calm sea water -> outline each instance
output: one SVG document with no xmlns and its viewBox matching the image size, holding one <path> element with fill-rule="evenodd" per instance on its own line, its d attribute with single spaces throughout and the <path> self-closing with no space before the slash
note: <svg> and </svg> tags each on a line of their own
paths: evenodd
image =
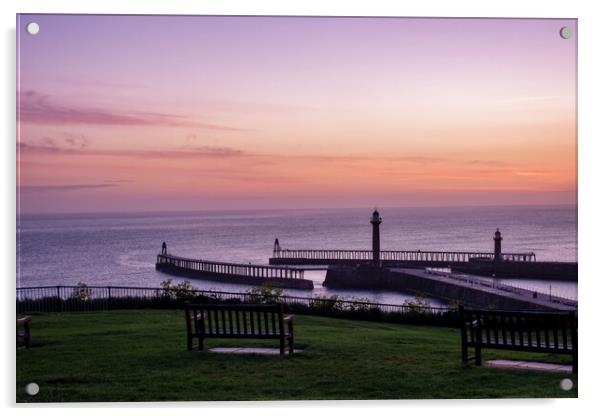
<svg viewBox="0 0 602 416">
<path fill-rule="evenodd" d="M 170 253 L 187 257 L 236 262 L 266 264 L 272 252 L 274 238 L 279 237 L 282 248 L 371 249 L 370 209 L 325 210 L 167 213 L 48 215 L 20 215 L 17 226 L 17 287 L 76 284 L 156 287 L 164 280 L 171 278 L 176 282 L 182 280 L 155 271 L 154 262 L 163 241 L 167 241 Z M 381 249 L 386 250 L 413 249 L 463 251 L 493 251 L 492 234 L 498 226 L 503 233 L 503 252 L 535 251 L 538 260 L 577 261 L 577 223 L 576 208 L 571 206 L 540 206 L 536 207 L 385 208 L 380 210 L 383 221 L 381 227 Z M 398 303 L 411 296 L 385 291 L 342 291 L 322 288 L 325 271 L 312 271 L 305 274 L 316 283 L 314 291 L 286 290 L 290 294 L 305 296 L 335 294 L 347 297 L 365 297 L 377 302 Z M 538 289 L 548 294 L 551 284 L 553 293 L 573 298 L 577 296 L 577 283 L 559 283 L 512 280 L 511 284 Z M 191 282 L 198 288 L 245 292 L 248 286 L 195 280 Z"/>
</svg>

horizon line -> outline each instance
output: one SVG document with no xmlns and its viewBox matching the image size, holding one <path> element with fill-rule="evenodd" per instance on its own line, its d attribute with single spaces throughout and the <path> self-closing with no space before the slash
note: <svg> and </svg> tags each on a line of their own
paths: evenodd
<svg viewBox="0 0 602 416">
<path fill-rule="evenodd" d="M 578 202 L 573 203 L 531 204 L 500 204 L 468 205 L 420 205 L 398 206 L 382 206 L 374 205 L 359 207 L 317 207 L 295 208 L 256 208 L 240 209 L 225 208 L 203 209 L 145 210 L 107 211 L 83 211 L 45 212 L 41 211 L 37 212 L 16 212 L 17 219 L 21 216 L 53 216 L 76 215 L 121 215 L 144 214 L 183 214 L 188 213 L 247 212 L 297 211 L 342 210 L 360 210 L 365 209 L 370 211 L 377 207 L 378 210 L 389 209 L 420 208 L 434 209 L 455 208 L 492 208 L 515 207 L 574 207 L 578 210 Z"/>
</svg>

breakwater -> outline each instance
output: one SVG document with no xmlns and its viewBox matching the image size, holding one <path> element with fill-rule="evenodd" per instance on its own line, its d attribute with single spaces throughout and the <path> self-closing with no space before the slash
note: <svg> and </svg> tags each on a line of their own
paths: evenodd
<svg viewBox="0 0 602 416">
<path fill-rule="evenodd" d="M 304 270 L 295 268 L 257 265 L 236 263 L 217 262 L 185 258 L 166 254 L 158 254 L 155 269 L 176 276 L 186 277 L 230 283 L 253 285 L 261 285 L 268 284 L 274 287 L 298 289 L 313 289 L 313 282 L 304 278 Z"/>
<path fill-rule="evenodd" d="M 482 276 L 502 278 L 514 278 L 555 281 L 569 281 L 576 282 L 578 279 L 578 263 L 574 262 L 520 262 L 504 261 L 500 262 L 492 261 L 483 261 L 475 260 L 464 264 L 458 264 L 451 266 L 453 271 L 467 273 Z"/>
<path fill-rule="evenodd" d="M 421 294 L 446 301 L 454 301 L 469 306 L 485 308 L 516 310 L 573 310 L 577 308 L 577 302 L 526 290 L 503 285 L 495 285 L 476 279 L 471 279 L 469 275 L 437 274 L 424 270 L 405 268 L 396 268 L 392 269 L 367 265 L 357 266 L 333 266 L 328 269 L 324 286 L 331 288 L 352 288 L 396 290 L 406 292 Z"/>
<path fill-rule="evenodd" d="M 477 275 L 490 277 L 561 281 L 578 281 L 578 263 L 562 262 L 537 262 L 535 252 L 509 253 L 502 251 L 502 235 L 498 227 L 493 235 L 493 252 L 473 251 L 439 251 L 405 250 L 388 251 L 380 249 L 380 227 L 382 218 L 376 209 L 369 220 L 372 226 L 372 250 L 318 249 L 282 249 L 278 237 L 274 241 L 273 256 L 268 260 L 271 265 L 335 265 L 351 267 L 364 266 L 395 268 L 450 268 L 455 271 Z"/>
<path fill-rule="evenodd" d="M 578 275 L 578 263 L 563 262 L 536 261 L 535 253 L 500 253 L 496 259 L 496 252 L 457 252 L 408 250 L 406 251 L 379 251 L 379 265 L 391 268 L 405 268 L 409 267 L 422 268 L 428 267 L 449 268 L 455 271 L 477 275 L 491 277 L 562 281 L 577 281 Z M 374 252 L 370 250 L 277 250 L 269 260 L 271 265 L 330 265 L 353 266 L 374 264 Z"/>
</svg>

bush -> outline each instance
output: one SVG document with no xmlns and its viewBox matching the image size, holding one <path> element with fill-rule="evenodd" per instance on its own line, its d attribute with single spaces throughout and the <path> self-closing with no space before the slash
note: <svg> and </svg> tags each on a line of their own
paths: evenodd
<svg viewBox="0 0 602 416">
<path fill-rule="evenodd" d="M 423 295 L 419 294 L 411 299 L 407 299 L 403 301 L 402 306 L 406 307 L 411 311 L 423 311 L 431 307 L 429 302 Z"/>
<path fill-rule="evenodd" d="M 341 304 L 337 295 L 333 295 L 329 297 L 325 296 L 317 296 L 312 299 L 309 304 L 310 309 L 315 309 L 317 312 L 329 314 L 327 313 L 339 312 L 343 309 Z"/>
<path fill-rule="evenodd" d="M 168 278 L 168 280 L 161 282 L 162 293 L 162 297 L 171 300 L 175 300 L 180 302 L 187 301 L 191 301 L 195 299 L 195 293 L 194 293 L 197 289 L 193 287 L 189 281 L 184 281 L 177 284 L 172 284 L 172 280 Z"/>
<path fill-rule="evenodd" d="M 86 284 L 82 282 L 78 282 L 77 287 L 73 289 L 71 293 L 70 298 L 71 299 L 82 301 L 88 301 L 91 299 L 92 293 L 92 289 L 88 288 Z"/>
<path fill-rule="evenodd" d="M 459 300 L 450 300 L 446 305 L 447 308 L 451 310 L 449 311 L 455 312 L 459 312 L 460 302 Z"/>
<path fill-rule="evenodd" d="M 283 289 L 279 288 L 272 287 L 271 283 L 265 283 L 260 286 L 255 286 L 250 289 L 246 290 L 246 301 L 250 303 L 265 304 L 278 302 L 278 298 L 283 295 Z"/>
<path fill-rule="evenodd" d="M 370 300 L 368 298 L 356 297 L 352 297 L 348 299 L 351 302 L 358 302 L 356 303 L 348 303 L 345 309 L 346 311 L 353 312 L 365 312 L 369 311 L 370 307 L 369 302 L 370 304 Z"/>
</svg>

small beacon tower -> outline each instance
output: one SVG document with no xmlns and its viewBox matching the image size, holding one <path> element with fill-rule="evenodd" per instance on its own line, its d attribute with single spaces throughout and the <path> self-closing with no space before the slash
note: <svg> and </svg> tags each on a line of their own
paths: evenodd
<svg viewBox="0 0 602 416">
<path fill-rule="evenodd" d="M 380 216 L 379 212 L 375 209 L 372 215 L 370 223 L 372 224 L 372 241 L 373 261 L 376 266 L 380 266 L 380 236 L 379 227 L 382 222 L 382 218 Z"/>
<path fill-rule="evenodd" d="M 281 248 L 279 242 L 278 238 L 276 238 L 274 244 L 273 253 L 274 257 L 280 257 Z"/>
<path fill-rule="evenodd" d="M 501 244 L 502 240 L 501 233 L 498 228 L 497 228 L 493 238 L 494 242 L 494 261 L 501 261 L 502 259 L 502 253 Z"/>
</svg>

